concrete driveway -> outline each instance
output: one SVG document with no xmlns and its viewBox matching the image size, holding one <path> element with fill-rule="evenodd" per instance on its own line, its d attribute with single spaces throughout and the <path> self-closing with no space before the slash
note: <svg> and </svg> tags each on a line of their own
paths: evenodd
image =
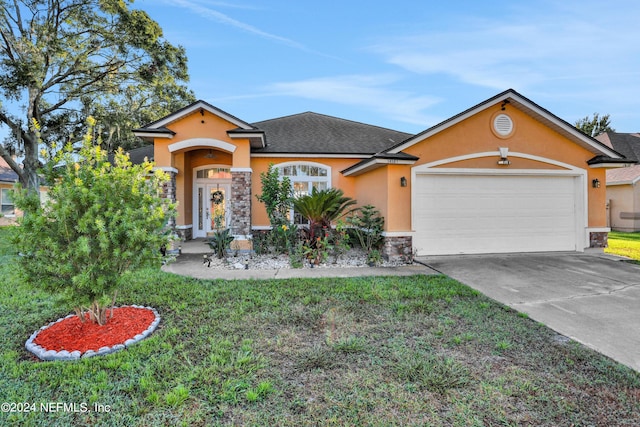
<svg viewBox="0 0 640 427">
<path fill-rule="evenodd" d="M 602 254 L 576 253 L 545 253 L 538 254 L 474 255 L 454 256 L 420 257 L 419 261 L 481 292 L 489 297 L 528 315 L 558 332 L 584 344 L 640 372 L 640 266 L 623 261 L 619 258 Z"/>
</svg>

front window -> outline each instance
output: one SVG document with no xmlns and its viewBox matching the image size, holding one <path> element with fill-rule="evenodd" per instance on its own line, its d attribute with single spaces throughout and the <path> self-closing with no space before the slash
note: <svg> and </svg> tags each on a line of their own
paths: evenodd
<svg viewBox="0 0 640 427">
<path fill-rule="evenodd" d="M 279 166 L 279 170 L 280 176 L 285 176 L 289 178 L 292 184 L 294 193 L 294 197 L 300 197 L 311 193 L 313 188 L 317 190 L 324 190 L 330 188 L 330 168 L 320 164 L 310 163 L 296 163 Z M 308 224 L 308 221 L 292 209 L 290 212 L 290 218 L 293 218 L 292 222 L 296 224 Z"/>
<path fill-rule="evenodd" d="M 2 188 L 0 194 L 0 213 L 4 216 L 15 216 L 15 210 L 13 202 L 11 196 L 11 189 Z"/>
</svg>

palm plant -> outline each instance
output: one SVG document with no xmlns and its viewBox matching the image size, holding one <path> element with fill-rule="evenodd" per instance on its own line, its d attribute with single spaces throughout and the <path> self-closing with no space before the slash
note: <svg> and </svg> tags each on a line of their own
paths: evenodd
<svg viewBox="0 0 640 427">
<path fill-rule="evenodd" d="M 293 204 L 295 211 L 305 217 L 309 222 L 309 227 L 311 242 L 315 241 L 315 237 L 318 230 L 330 227 L 331 223 L 347 213 L 349 207 L 355 205 L 357 201 L 349 197 L 344 196 L 344 191 L 334 188 L 322 190 L 318 190 L 314 187 L 311 194 L 304 195 L 294 199 Z"/>
</svg>

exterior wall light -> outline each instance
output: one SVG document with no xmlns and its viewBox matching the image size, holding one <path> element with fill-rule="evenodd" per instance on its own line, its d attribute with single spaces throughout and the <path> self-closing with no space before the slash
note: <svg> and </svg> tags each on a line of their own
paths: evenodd
<svg viewBox="0 0 640 427">
<path fill-rule="evenodd" d="M 499 161 L 498 160 L 498 165 L 510 165 L 510 161 L 508 159 L 508 148 L 506 147 L 499 147 L 499 152 L 501 157 Z"/>
<path fill-rule="evenodd" d="M 403 187 L 407 187 L 407 180 L 404 176 L 400 178 L 400 186 Z"/>
<path fill-rule="evenodd" d="M 599 178 L 598 180 L 597 178 L 592 180 L 592 187 L 595 188 L 600 188 L 600 183 Z"/>
</svg>

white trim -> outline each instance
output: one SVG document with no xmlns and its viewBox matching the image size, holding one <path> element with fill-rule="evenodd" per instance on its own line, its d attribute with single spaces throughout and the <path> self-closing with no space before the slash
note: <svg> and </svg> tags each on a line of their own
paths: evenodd
<svg viewBox="0 0 640 427">
<path fill-rule="evenodd" d="M 191 224 L 187 225 L 178 225 L 174 227 L 177 229 L 183 230 L 188 229 L 192 229 L 193 227 L 193 225 Z"/>
<path fill-rule="evenodd" d="M 321 163 L 301 160 L 299 161 L 292 161 L 279 163 L 275 163 L 274 166 L 279 169 L 284 167 L 301 165 L 305 165 L 317 167 L 322 168 L 327 170 L 327 176 L 325 177 L 320 176 L 316 177 L 303 177 L 306 178 L 312 178 L 310 179 L 296 179 L 301 177 L 292 176 L 286 176 L 291 180 L 292 184 L 294 181 L 303 182 L 327 182 L 327 188 L 332 188 L 332 167 L 328 165 Z"/>
<path fill-rule="evenodd" d="M 589 232 L 610 232 L 612 228 L 608 227 L 588 227 L 585 229 Z"/>
<path fill-rule="evenodd" d="M 181 150 L 189 148 L 202 147 L 206 147 L 220 149 L 232 153 L 236 151 L 236 146 L 227 142 L 211 138 L 194 138 L 175 143 L 169 145 L 168 148 L 171 153 Z"/>
<path fill-rule="evenodd" d="M 251 228 L 252 230 L 256 230 L 260 231 L 265 230 L 271 230 L 272 228 L 272 226 L 258 226 L 252 225 Z"/>
<path fill-rule="evenodd" d="M 232 168 L 234 167 L 230 168 L 230 172 L 246 172 L 253 173 L 252 168 Z"/>
<path fill-rule="evenodd" d="M 143 132 L 135 131 L 133 132 L 135 136 L 143 138 L 147 137 L 152 138 L 159 138 L 172 139 L 174 136 L 174 134 L 169 132 Z"/>
<path fill-rule="evenodd" d="M 176 174 L 180 173 L 178 169 L 173 167 L 162 166 L 160 167 L 154 167 L 153 170 L 161 170 L 165 172 L 171 172 Z"/>
<path fill-rule="evenodd" d="M 325 158 L 355 159 L 363 159 L 370 158 L 372 155 L 360 154 L 318 154 L 296 153 L 251 153 L 251 157 L 260 158 Z"/>
<path fill-rule="evenodd" d="M 259 138 L 264 138 L 264 132 L 257 131 L 253 133 L 247 132 L 237 133 L 233 133 L 233 131 L 227 131 L 228 136 L 233 139 L 238 139 Z"/>
<path fill-rule="evenodd" d="M 631 185 L 635 185 L 640 178 L 639 176 L 639 178 L 635 178 L 634 180 L 621 181 L 611 182 L 607 182 L 606 185 L 607 187 L 610 186 Z"/>
<path fill-rule="evenodd" d="M 411 237 L 416 233 L 413 231 L 396 231 L 388 232 L 384 231 L 386 232 L 382 232 L 382 236 L 387 237 Z"/>
<path fill-rule="evenodd" d="M 352 169 L 342 175 L 347 176 L 356 176 L 369 171 L 370 170 L 378 168 L 379 166 L 392 164 L 409 165 L 415 164 L 416 160 L 412 159 L 393 159 L 377 158 L 373 160 L 363 164 L 356 168 Z"/>
<path fill-rule="evenodd" d="M 501 157 L 500 151 L 493 152 L 485 152 L 475 153 L 459 156 L 443 159 L 420 165 L 412 168 L 419 172 L 423 171 L 423 170 L 450 163 L 478 158 L 485 157 Z M 572 171 L 583 171 L 585 170 L 572 165 L 547 158 L 530 154 L 517 152 L 509 152 L 509 157 L 518 157 L 536 161 L 568 169 Z M 496 168 L 495 172 L 502 173 L 511 171 L 513 169 Z M 472 172 L 479 169 L 467 168 L 455 168 L 459 170 L 469 170 Z M 535 171 L 538 169 L 523 169 L 527 171 Z"/>
<path fill-rule="evenodd" d="M 598 163 L 594 165 L 589 165 L 589 167 L 593 169 L 604 168 L 619 168 L 630 167 L 636 165 L 633 163 Z"/>
</svg>

